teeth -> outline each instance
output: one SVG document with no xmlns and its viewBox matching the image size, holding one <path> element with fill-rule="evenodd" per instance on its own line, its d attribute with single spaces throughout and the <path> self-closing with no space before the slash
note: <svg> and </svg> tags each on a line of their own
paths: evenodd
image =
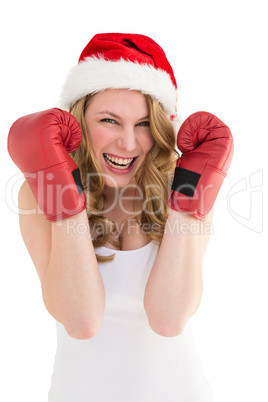
<svg viewBox="0 0 268 402">
<path fill-rule="evenodd" d="M 113 157 L 108 155 L 109 154 L 104 154 L 106 158 L 113 162 L 117 163 L 118 164 L 127 164 L 132 162 L 133 158 L 128 159 L 116 158 Z"/>
<path fill-rule="evenodd" d="M 104 154 L 106 161 L 109 165 L 120 170 L 128 168 L 132 162 L 134 158 L 123 159 L 121 158 L 116 158 L 106 154 Z M 120 165 L 122 166 L 119 166 Z"/>
</svg>

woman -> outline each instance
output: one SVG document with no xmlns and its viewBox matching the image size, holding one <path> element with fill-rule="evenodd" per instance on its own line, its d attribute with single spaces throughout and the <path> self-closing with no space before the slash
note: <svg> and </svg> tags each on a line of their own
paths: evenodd
<svg viewBox="0 0 268 402">
<path fill-rule="evenodd" d="M 178 159 L 175 147 L 175 135 L 172 122 L 176 113 L 176 81 L 171 67 L 162 49 L 151 39 L 142 35 L 112 33 L 95 35 L 82 52 L 78 65 L 71 72 L 63 90 L 62 102 L 70 111 L 54 109 L 24 117 L 16 121 L 10 130 L 8 146 L 11 157 L 27 178 L 19 191 L 20 224 L 22 235 L 40 278 L 45 306 L 51 315 L 56 319 L 58 343 L 49 398 L 50 402 L 118 401 L 191 402 L 212 401 L 212 390 L 205 377 L 191 337 L 190 318 L 199 307 L 202 294 L 202 261 L 207 245 L 213 205 L 232 158 L 232 138 L 229 128 L 216 117 L 206 112 L 195 113 L 185 121 L 178 134 L 178 148 L 184 153 Z M 25 215 L 22 211 L 31 209 L 34 213 Z"/>
</svg>

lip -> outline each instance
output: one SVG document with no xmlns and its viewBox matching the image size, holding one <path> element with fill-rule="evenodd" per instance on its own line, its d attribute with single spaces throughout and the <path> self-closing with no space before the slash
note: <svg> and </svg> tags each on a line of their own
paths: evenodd
<svg viewBox="0 0 268 402">
<path fill-rule="evenodd" d="M 134 167 L 135 163 L 136 165 L 136 159 L 137 161 L 138 157 L 124 157 L 108 153 L 108 155 L 117 158 L 126 159 L 130 159 L 134 158 L 133 162 L 131 164 L 128 168 L 124 169 L 118 169 L 113 167 L 107 163 L 105 158 L 103 154 L 103 157 L 104 161 L 107 168 L 112 172 L 120 175 L 129 173 Z"/>
<path fill-rule="evenodd" d="M 104 153 L 112 157 L 120 159 L 129 159 L 138 158 L 135 156 L 121 156 L 109 153 Z"/>
</svg>

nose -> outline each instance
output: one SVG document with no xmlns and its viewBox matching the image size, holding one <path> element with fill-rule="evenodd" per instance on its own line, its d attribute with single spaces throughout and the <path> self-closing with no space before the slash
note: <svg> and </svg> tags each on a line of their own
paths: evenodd
<svg viewBox="0 0 268 402">
<path fill-rule="evenodd" d="M 131 127 L 126 127 L 121 133 L 117 140 L 117 147 L 121 149 L 129 152 L 133 152 L 135 150 L 136 146 L 136 137 L 134 129 Z"/>
</svg>

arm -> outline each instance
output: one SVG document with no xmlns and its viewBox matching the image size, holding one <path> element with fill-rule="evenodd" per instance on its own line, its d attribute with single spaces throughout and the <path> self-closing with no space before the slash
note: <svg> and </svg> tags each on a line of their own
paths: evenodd
<svg viewBox="0 0 268 402">
<path fill-rule="evenodd" d="M 98 267 L 89 231 L 87 218 L 85 210 L 70 218 L 57 222 L 48 222 L 39 209 L 28 183 L 25 181 L 21 187 L 19 193 L 20 229 L 25 244 L 37 271 L 41 284 L 44 302 L 49 313 L 64 326 L 69 335 L 78 339 L 88 339 L 95 335 L 99 328 L 102 320 L 105 302 L 104 285 Z M 80 231 L 76 230 L 78 223 Z M 26 212 L 32 210 L 31 214 Z M 70 226 L 74 229 L 69 230 Z"/>
<path fill-rule="evenodd" d="M 146 286 L 144 298 L 144 307 L 149 320 L 150 327 L 157 333 L 163 336 L 175 336 L 181 333 L 190 317 L 195 313 L 199 306 L 201 301 L 203 288 L 202 271 L 203 259 L 208 242 L 212 217 L 211 211 L 204 223 L 191 216 L 171 209 L 166 225 L 166 228 L 156 260 L 151 272 Z"/>
<path fill-rule="evenodd" d="M 144 298 L 144 306 L 151 328 L 156 332 L 165 336 L 173 336 L 182 332 L 186 323 L 197 309 L 201 301 L 202 293 L 202 263 L 209 236 L 207 224 L 212 222 L 212 208 L 222 183 L 230 165 L 233 153 L 233 142 L 232 135 L 228 127 L 214 115 L 206 112 L 197 112 L 189 117 L 180 128 L 177 141 L 178 147 L 183 153 L 178 160 L 171 193 L 168 200 L 171 210 L 166 223 L 165 231 L 160 249 L 146 286 Z"/>
<path fill-rule="evenodd" d="M 44 302 L 49 313 L 56 319 L 63 324 L 70 336 L 80 339 L 85 339 L 94 336 L 100 326 L 104 310 L 104 289 L 90 236 L 86 211 L 86 198 L 81 181 L 78 167 L 69 154 L 79 147 L 82 137 L 82 133 L 80 125 L 70 113 L 55 108 L 22 117 L 13 124 L 10 130 L 8 138 L 8 150 L 12 159 L 23 173 L 27 181 L 23 184 L 19 193 L 20 225 L 23 238 L 35 265 L 41 281 Z M 30 214 L 25 214 L 26 210 L 32 210 Z M 68 230 L 72 226 L 74 230 Z"/>
<path fill-rule="evenodd" d="M 67 332 L 72 336 L 79 339 L 88 339 L 95 335 L 99 329 L 101 324 L 105 305 L 105 295 L 103 283 L 97 262 L 90 234 L 86 211 L 85 210 L 80 213 L 70 218 L 63 220 L 60 225 L 56 222 L 52 222 L 51 247 L 51 255 L 44 281 L 43 288 L 43 295 L 46 306 L 51 315 L 56 318 L 60 318 L 65 325 Z M 72 226 L 71 230 L 68 229 Z"/>
</svg>

